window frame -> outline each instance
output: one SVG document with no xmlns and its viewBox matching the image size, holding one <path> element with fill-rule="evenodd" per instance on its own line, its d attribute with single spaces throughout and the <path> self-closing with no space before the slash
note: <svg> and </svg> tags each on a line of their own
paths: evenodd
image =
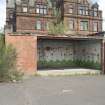
<svg viewBox="0 0 105 105">
<path fill-rule="evenodd" d="M 41 20 L 36 20 L 35 25 L 35 30 L 46 31 L 47 29 L 47 21 L 43 20 L 45 21 Z M 39 26 L 37 25 L 41 25 L 39 27 L 41 28 L 36 28 Z M 38 24 L 39 21 L 40 24 Z"/>
<path fill-rule="evenodd" d="M 80 5 L 78 8 L 78 15 L 90 16 L 89 15 L 89 7 L 87 6 Z"/>
<path fill-rule="evenodd" d="M 23 6 L 22 9 L 22 10 L 23 13 L 27 13 L 28 11 L 28 7 L 27 6 Z M 24 9 L 27 9 L 25 12 Z"/>
<path fill-rule="evenodd" d="M 93 32 L 98 32 L 98 22 L 93 22 Z M 96 29 L 96 30 L 95 31 L 95 29 Z"/>
<path fill-rule="evenodd" d="M 87 21 L 80 21 L 80 31 L 88 31 L 89 29 L 89 22 Z"/>
<path fill-rule="evenodd" d="M 69 14 L 73 14 L 73 10 L 74 10 L 73 4 L 69 4 L 68 8 L 68 12 Z M 72 11 L 72 12 L 71 13 L 71 11 Z"/>
<path fill-rule="evenodd" d="M 41 30 L 42 29 L 41 22 L 40 20 L 37 20 L 35 26 L 36 26 L 35 29 L 37 30 Z M 39 25 L 39 23 L 40 23 L 40 24 Z M 40 27 L 40 28 L 39 29 L 39 27 Z"/>
<path fill-rule="evenodd" d="M 68 21 L 69 25 L 69 30 L 73 31 L 75 27 L 74 20 L 70 20 Z M 71 27 L 72 25 L 72 29 Z M 72 23 L 72 24 L 71 25 L 71 23 Z"/>
<path fill-rule="evenodd" d="M 93 8 L 92 11 L 92 16 L 96 17 L 100 16 L 98 14 L 98 8 Z"/>
<path fill-rule="evenodd" d="M 47 5 L 48 4 L 39 3 L 35 4 L 35 13 L 38 14 L 43 15 L 47 15 L 48 14 L 48 10 Z M 38 11 L 38 12 L 37 13 L 37 11 Z"/>
</svg>

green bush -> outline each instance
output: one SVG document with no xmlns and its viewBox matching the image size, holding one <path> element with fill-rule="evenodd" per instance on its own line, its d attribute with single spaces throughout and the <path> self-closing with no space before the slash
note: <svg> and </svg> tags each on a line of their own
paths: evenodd
<svg viewBox="0 0 105 105">
<path fill-rule="evenodd" d="M 88 61 L 84 60 L 74 60 L 75 65 L 78 67 L 82 67 L 87 68 L 100 70 L 101 69 L 101 65 L 97 62 L 86 60 Z"/>
<path fill-rule="evenodd" d="M 0 36 L 0 82 L 14 80 L 20 80 L 22 76 L 22 72 L 21 74 L 16 68 L 16 57 L 17 55 L 15 50 L 11 45 L 5 46 L 4 40 L 3 36 Z"/>
<path fill-rule="evenodd" d="M 48 27 L 48 33 L 52 35 L 53 33 L 53 35 L 57 35 L 60 34 L 60 35 L 64 34 L 65 30 L 64 24 L 62 22 L 60 23 L 55 25 L 54 23 L 49 23 L 48 25 L 49 29 Z"/>
<path fill-rule="evenodd" d="M 101 69 L 101 65 L 97 62 L 90 61 L 80 60 L 76 59 L 78 60 L 61 60 L 63 61 L 58 60 L 54 61 L 50 60 L 52 61 L 48 61 L 42 60 L 44 61 L 38 61 L 38 68 L 55 68 L 68 67 L 80 67 L 94 69 L 100 70 Z"/>
</svg>

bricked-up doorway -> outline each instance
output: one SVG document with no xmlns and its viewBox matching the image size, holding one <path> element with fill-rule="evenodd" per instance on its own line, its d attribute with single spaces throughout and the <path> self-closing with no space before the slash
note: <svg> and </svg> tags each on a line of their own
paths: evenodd
<svg viewBox="0 0 105 105">
<path fill-rule="evenodd" d="M 22 71 L 26 74 L 34 74 L 37 70 L 37 36 L 23 33 L 24 34 L 20 34 L 16 33 L 17 34 L 9 34 L 5 36 L 5 39 L 6 45 L 10 44 L 16 49 L 17 55 L 17 68 Z"/>
<path fill-rule="evenodd" d="M 81 38 L 77 39 L 71 38 L 57 38 L 53 37 L 55 38 L 38 38 L 37 46 L 38 48 L 37 53 L 38 57 L 37 62 L 38 60 L 38 70 L 42 69 L 53 68 L 76 68 L 74 67 L 78 68 L 81 67 L 85 68 L 100 69 L 103 67 L 101 65 L 102 61 L 102 50 L 101 46 L 102 41 L 101 39 Z M 93 64 L 93 68 L 92 66 Z"/>
</svg>

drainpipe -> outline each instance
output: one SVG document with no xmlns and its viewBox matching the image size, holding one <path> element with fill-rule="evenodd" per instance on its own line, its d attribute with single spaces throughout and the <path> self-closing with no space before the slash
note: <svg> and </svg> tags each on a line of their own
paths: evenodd
<svg viewBox="0 0 105 105">
<path fill-rule="evenodd" d="M 105 74 L 105 39 L 103 37 L 101 48 L 101 52 L 102 50 L 101 54 L 102 54 L 101 58 L 102 62 L 101 60 L 102 70 L 102 74 Z"/>
</svg>

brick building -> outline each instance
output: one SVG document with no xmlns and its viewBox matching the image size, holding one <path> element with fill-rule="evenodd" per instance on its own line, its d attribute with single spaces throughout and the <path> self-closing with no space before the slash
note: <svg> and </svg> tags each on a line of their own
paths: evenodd
<svg viewBox="0 0 105 105">
<path fill-rule="evenodd" d="M 104 32 L 102 32 L 102 11 L 99 10 L 99 5 L 96 3 L 93 4 L 90 0 L 12 0 L 7 0 L 6 3 L 7 3 L 6 8 L 7 12 L 5 32 L 6 36 L 6 42 L 13 44 L 15 48 L 16 47 L 18 55 L 17 60 L 17 66 L 22 69 L 29 73 L 33 73 L 37 71 L 37 67 L 44 67 L 39 63 L 42 62 L 46 62 L 47 68 L 48 66 L 48 62 L 52 62 L 73 61 L 79 60 L 85 62 L 83 61 L 97 62 L 100 66 L 103 73 L 104 71 Z M 52 26 L 48 24 L 54 24 L 55 27 L 57 24 L 61 24 L 61 28 L 60 28 L 62 31 L 62 27 L 65 27 L 64 31 L 63 29 L 63 34 L 58 33 L 54 34 L 49 34 L 49 30 L 51 30 Z M 71 67 L 70 63 L 68 66 Z"/>
</svg>

